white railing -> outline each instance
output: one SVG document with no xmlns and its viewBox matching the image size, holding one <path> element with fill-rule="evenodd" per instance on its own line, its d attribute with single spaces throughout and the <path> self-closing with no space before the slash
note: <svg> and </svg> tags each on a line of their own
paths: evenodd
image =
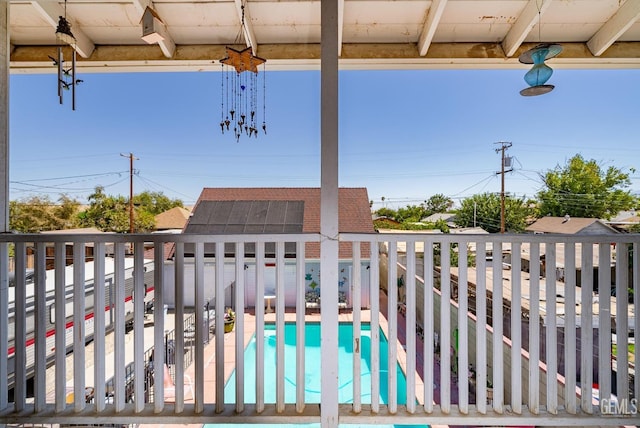
<svg viewBox="0 0 640 428">
<path fill-rule="evenodd" d="M 5 235 L 0 237 L 0 284 L 0 329 L 0 424 L 304 423 L 321 421 L 318 402 L 305 402 L 305 376 L 320 369 L 320 361 L 305 361 L 305 324 L 319 314 L 304 302 L 312 281 L 322 287 L 344 287 L 348 308 L 339 315 L 341 322 L 352 323 L 353 373 L 365 372 L 360 357 L 364 325 L 370 328 L 371 351 L 364 356 L 371 370 L 370 385 L 353 376 L 353 402 L 341 403 L 336 417 L 341 423 L 491 425 L 637 425 L 636 398 L 640 396 L 640 382 L 635 381 L 635 362 L 640 351 L 627 352 L 630 333 L 640 328 L 634 309 L 640 300 L 637 292 L 629 299 L 629 289 L 638 290 L 640 235 L 590 236 L 490 235 L 425 235 L 393 234 L 341 234 L 341 261 L 333 261 L 347 283 L 325 284 L 315 276 L 320 261 L 305 259 L 306 250 L 321 240 L 317 234 L 285 235 Z M 261 332 L 274 323 L 276 366 L 265 363 L 265 340 L 255 340 L 256 367 L 245 367 L 244 350 L 251 332 Z M 285 360 L 285 325 L 288 321 L 297 323 L 295 362 Z M 294 398 L 285 395 L 286 366 L 296 365 Z M 224 335 L 225 308 L 235 308 L 235 331 Z M 265 296 L 275 293 L 275 314 L 265 314 Z M 232 370 L 235 375 L 235 394 L 224 393 Z M 256 371 L 256 384 L 245 385 L 246 373 Z M 275 386 L 265 382 L 265 371 L 275 371 Z M 383 338 L 391 345 L 384 356 L 379 351 Z M 323 357 L 335 355 L 334 350 L 322 349 Z M 67 266 L 67 251 L 72 251 L 72 263 Z M 8 272 L 10 255 L 16 271 Z M 33 283 L 26 273 L 36 270 Z M 616 365 L 612 366 L 614 337 Z M 170 364 L 171 372 L 157 369 Z"/>
</svg>

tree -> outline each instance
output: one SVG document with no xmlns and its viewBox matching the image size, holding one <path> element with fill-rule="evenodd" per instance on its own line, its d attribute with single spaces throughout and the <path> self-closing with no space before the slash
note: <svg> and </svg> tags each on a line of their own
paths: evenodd
<svg viewBox="0 0 640 428">
<path fill-rule="evenodd" d="M 78 214 L 80 203 L 76 200 L 64 195 L 60 196 L 57 202 L 52 202 L 48 195 L 36 196 L 15 201 L 11 201 L 9 206 L 10 226 L 11 230 L 26 233 L 32 233 L 44 231 L 73 228 L 78 226 Z"/>
<path fill-rule="evenodd" d="M 403 222 L 419 222 L 425 215 L 425 210 L 423 206 L 415 205 L 409 205 L 403 208 L 399 208 L 397 211 L 397 215 L 396 220 Z"/>
<path fill-rule="evenodd" d="M 581 155 L 577 154 L 567 162 L 565 166 L 558 166 L 541 175 L 545 185 L 544 189 L 538 192 L 537 196 L 540 202 L 539 207 L 539 214 L 559 217 L 567 215 L 574 217 L 599 218 L 609 219 L 620 211 L 632 208 L 637 203 L 636 199 L 627 188 L 631 185 L 630 174 L 610 165 L 605 171 L 595 160 L 586 161 Z M 634 172 L 634 168 L 629 171 Z"/>
<path fill-rule="evenodd" d="M 455 222 L 458 226 L 465 227 L 469 227 L 478 226 L 491 233 L 496 233 L 500 231 L 501 203 L 501 199 L 498 194 L 490 193 L 485 193 L 472 196 L 463 200 L 461 204 L 461 208 L 456 212 Z M 505 196 L 505 227 L 508 232 L 520 232 L 524 230 L 526 226 L 526 219 L 532 214 L 532 210 L 526 203 L 524 199 L 520 199 L 509 196 Z"/>
<path fill-rule="evenodd" d="M 98 185 L 95 190 L 88 198 L 89 206 L 81 215 L 81 224 L 85 227 L 95 227 L 103 231 L 117 232 L 122 233 L 129 231 L 129 217 L 128 204 L 126 198 L 122 196 L 110 196 L 104 193 L 104 187 Z"/>
<path fill-rule="evenodd" d="M 384 207 L 375 211 L 376 215 L 380 217 L 385 217 L 397 220 L 397 213 L 395 210 L 388 208 Z"/>
<path fill-rule="evenodd" d="M 446 212 L 452 208 L 454 203 L 452 199 L 448 197 L 443 194 L 435 194 L 428 199 L 424 204 L 424 208 L 427 216 L 435 213 Z"/>
<path fill-rule="evenodd" d="M 135 206 L 154 216 L 175 207 L 183 207 L 183 202 L 178 199 L 171 199 L 161 192 L 152 192 L 146 191 L 134 196 L 133 201 Z"/>
<path fill-rule="evenodd" d="M 90 205 L 81 215 L 81 224 L 87 227 L 95 227 L 103 231 L 123 233 L 130 231 L 129 214 L 129 200 L 122 195 L 112 196 L 105 194 L 103 187 L 98 186 L 88 198 Z M 145 191 L 133 197 L 134 207 L 134 231 L 139 232 L 149 232 L 155 227 L 155 215 L 177 206 L 183 206 L 182 200 L 172 200 L 161 193 Z"/>
</svg>

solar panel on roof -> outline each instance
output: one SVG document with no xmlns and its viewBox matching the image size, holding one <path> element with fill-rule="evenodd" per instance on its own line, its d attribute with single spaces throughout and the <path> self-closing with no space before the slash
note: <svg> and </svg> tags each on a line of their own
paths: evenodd
<svg viewBox="0 0 640 428">
<path fill-rule="evenodd" d="M 250 207 L 247 220 L 247 224 L 259 224 L 261 225 L 265 223 L 266 216 L 268 209 L 269 201 L 253 201 Z"/>
<path fill-rule="evenodd" d="M 228 224 L 232 210 L 234 204 L 216 202 L 213 205 L 211 216 L 209 219 L 209 224 L 222 225 Z"/>
<path fill-rule="evenodd" d="M 277 203 L 283 201 L 270 201 L 266 215 L 265 224 L 277 224 L 281 225 L 285 223 L 285 215 L 287 211 L 287 203 Z"/>
<path fill-rule="evenodd" d="M 242 234 L 283 233 L 301 233 L 303 229 L 304 201 L 272 201 L 262 200 L 260 201 L 201 201 L 196 208 L 194 213 L 185 229 L 185 233 L 212 234 Z"/>
<path fill-rule="evenodd" d="M 234 201 L 231 211 L 229 215 L 229 224 L 240 225 L 246 224 L 248 218 L 251 205 L 253 201 Z"/>
</svg>

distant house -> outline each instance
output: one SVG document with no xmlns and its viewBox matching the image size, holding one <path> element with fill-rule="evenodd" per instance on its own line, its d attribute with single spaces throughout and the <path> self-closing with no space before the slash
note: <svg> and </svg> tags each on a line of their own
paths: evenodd
<svg viewBox="0 0 640 428">
<path fill-rule="evenodd" d="M 375 230 L 388 229 L 402 229 L 402 223 L 390 217 L 386 216 L 380 216 L 375 213 L 372 217 Z"/>
<path fill-rule="evenodd" d="M 175 207 L 155 216 L 155 231 L 168 231 L 173 230 L 182 231 L 184 228 L 191 213 L 188 209 L 181 207 Z"/>
<path fill-rule="evenodd" d="M 622 232 L 628 232 L 630 228 L 640 224 L 640 217 L 635 210 L 633 211 L 625 211 L 621 212 L 610 220 L 606 222 L 609 225 Z"/>
<path fill-rule="evenodd" d="M 582 235 L 605 234 L 617 234 L 617 230 L 598 219 L 592 218 L 585 218 L 564 216 L 566 217 L 544 217 L 539 219 L 525 229 L 528 232 L 532 233 L 569 234 Z"/>
<path fill-rule="evenodd" d="M 320 233 L 320 188 L 204 188 L 184 229 L 184 233 L 220 235 L 245 234 Z M 370 209 L 369 200 L 366 188 L 340 188 L 338 193 L 339 203 L 339 232 L 374 233 Z M 227 242 L 222 250 L 212 244 L 204 243 L 205 258 L 212 259 L 222 253 L 225 258 L 225 304 L 231 304 L 232 288 L 235 282 L 235 245 Z M 305 244 L 305 286 L 309 289 L 321 289 L 320 268 L 320 244 L 315 242 Z M 296 301 L 296 242 L 285 243 L 285 306 L 294 306 Z M 341 242 L 339 248 L 339 265 L 340 273 L 339 290 L 346 303 L 350 302 L 351 266 L 352 251 L 351 244 Z M 249 307 L 255 306 L 255 262 L 256 244 L 246 244 L 244 250 L 246 263 L 245 272 L 245 304 Z M 276 267 L 274 262 L 275 254 L 275 244 L 267 242 L 265 246 L 265 290 L 271 292 L 275 289 Z M 370 245 L 363 244 L 361 248 L 363 307 L 368 306 L 369 298 L 368 286 L 369 282 L 367 267 L 369 263 Z M 205 299 L 214 299 L 215 264 L 206 262 L 205 267 Z M 185 272 L 185 289 L 192 288 L 193 274 Z M 190 258 L 194 252 L 194 244 L 185 244 L 185 257 Z M 171 305 L 173 284 L 168 284 L 167 303 Z M 165 278 L 173 278 L 173 272 L 168 272 Z M 184 299 L 188 299 L 192 292 L 187 292 Z"/>
<path fill-rule="evenodd" d="M 455 223 L 456 215 L 455 213 L 434 213 L 420 220 L 423 223 L 435 223 L 439 221 L 443 221 L 450 227 L 456 227 Z"/>
</svg>

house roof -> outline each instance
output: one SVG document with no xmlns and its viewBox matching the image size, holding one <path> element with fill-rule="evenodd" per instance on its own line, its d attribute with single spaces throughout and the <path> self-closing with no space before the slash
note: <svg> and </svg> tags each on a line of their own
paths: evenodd
<svg viewBox="0 0 640 428">
<path fill-rule="evenodd" d="M 175 207 L 166 211 L 155 216 L 155 230 L 179 229 L 183 229 L 184 228 L 191 213 L 190 211 L 182 207 Z"/>
<path fill-rule="evenodd" d="M 602 230 L 605 229 L 615 233 L 615 230 L 598 219 L 592 218 L 568 217 L 544 217 L 539 219 L 524 230 L 536 233 L 581 234 L 586 229 L 593 225 L 598 225 Z"/>
<path fill-rule="evenodd" d="M 454 213 L 434 213 L 422 219 L 421 222 L 429 222 L 434 223 L 440 220 L 447 222 L 452 222 L 455 220 L 456 214 Z"/>
<path fill-rule="evenodd" d="M 320 233 L 320 188 L 204 188 L 201 194 L 185 229 L 185 233 L 214 233 L 218 234 L 237 233 Z M 338 193 L 339 205 L 339 232 L 374 233 L 374 229 L 370 211 L 368 194 L 366 188 L 340 188 Z M 318 243 L 308 243 L 305 248 L 306 258 L 319 258 L 320 248 Z M 351 243 L 340 242 L 340 258 L 350 258 L 352 254 Z M 369 258 L 369 245 L 361 245 L 362 258 Z"/>
<path fill-rule="evenodd" d="M 97 228 L 93 227 L 88 227 L 86 228 L 77 228 L 57 230 L 43 231 L 39 233 L 46 234 L 63 234 L 67 235 L 72 234 L 70 235 L 77 234 L 96 234 L 111 233 L 109 232 L 104 232 Z"/>
<path fill-rule="evenodd" d="M 304 202 L 302 233 L 320 233 L 320 188 L 204 188 L 194 208 L 194 217 L 196 216 L 202 202 L 207 201 L 300 201 Z M 374 233 L 367 190 L 366 188 L 340 188 L 338 193 L 339 205 L 339 232 Z"/>
<path fill-rule="evenodd" d="M 488 234 L 489 232 L 480 227 L 468 227 L 466 228 L 452 228 L 450 231 L 451 234 Z"/>
<path fill-rule="evenodd" d="M 618 212 L 615 216 L 608 220 L 608 223 L 629 222 L 638 221 L 633 218 L 638 219 L 638 217 L 635 210 L 628 210 L 626 211 L 622 211 Z"/>
</svg>

